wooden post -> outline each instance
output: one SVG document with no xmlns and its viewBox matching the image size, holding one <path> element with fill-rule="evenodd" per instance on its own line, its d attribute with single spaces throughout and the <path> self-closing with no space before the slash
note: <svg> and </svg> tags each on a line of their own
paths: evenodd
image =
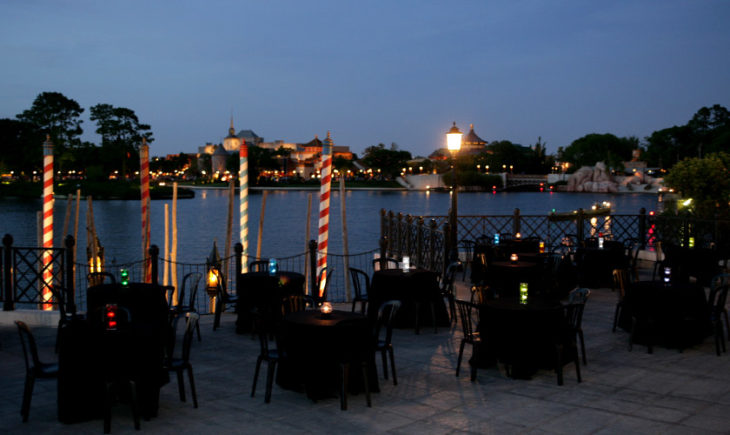
<svg viewBox="0 0 730 435">
<path fill-rule="evenodd" d="M 312 196 L 313 194 L 309 193 L 307 201 L 307 209 L 305 223 L 306 221 L 305 230 L 305 248 L 306 250 L 310 241 L 311 223 Z M 310 271 L 309 264 L 311 256 L 305 254 L 305 264 L 304 268 L 305 272 L 305 295 L 313 295 L 310 292 L 309 279 Z"/>
<path fill-rule="evenodd" d="M 5 234 L 2 240 L 3 246 L 3 274 L 2 272 L 4 294 L 3 295 L 3 311 L 10 311 L 14 310 L 14 302 L 15 298 L 13 282 L 13 264 L 12 251 L 13 237 L 9 234 Z"/>
<path fill-rule="evenodd" d="M 174 300 L 177 300 L 177 288 L 178 284 L 177 279 L 177 241 L 178 237 L 177 224 L 177 210 L 178 188 L 177 182 L 173 182 L 172 212 L 171 217 L 171 230 L 172 234 L 170 262 L 171 285 L 175 287 L 175 291 Z"/>
<path fill-rule="evenodd" d="M 345 197 L 346 193 L 344 176 L 341 176 L 339 185 L 340 197 L 341 220 L 342 226 L 343 250 L 345 290 L 346 294 L 346 301 L 350 303 L 352 299 L 351 290 L 351 285 L 349 277 L 349 260 L 348 239 L 346 219 L 346 201 Z"/>
<path fill-rule="evenodd" d="M 266 200 L 268 191 L 264 190 L 262 196 L 261 210 L 259 223 L 258 227 L 257 244 L 256 259 L 260 259 L 261 257 L 262 244 L 262 240 L 264 221 L 265 216 Z"/>
<path fill-rule="evenodd" d="M 636 249 L 645 249 L 646 245 L 646 232 L 647 224 L 646 209 L 642 207 L 639 212 L 639 222 L 638 229 L 639 233 L 637 239 L 639 242 L 639 247 Z"/>
<path fill-rule="evenodd" d="M 65 213 L 64 221 L 61 236 L 65 238 L 68 234 L 68 229 L 70 220 L 72 204 L 73 204 L 73 194 L 70 194 L 67 199 L 67 203 Z"/>
<path fill-rule="evenodd" d="M 163 255 L 167 258 L 171 258 L 170 254 L 169 233 L 169 204 L 164 204 L 164 234 Z M 163 267 L 163 286 L 167 286 L 169 281 L 169 269 L 168 265 L 164 264 Z M 172 306 L 177 304 L 172 303 L 175 299 L 173 294 L 173 299 L 167 302 Z"/>
<path fill-rule="evenodd" d="M 520 212 L 519 208 L 515 208 L 514 210 L 513 217 L 513 235 L 517 235 L 516 234 L 521 232 Z"/>
<path fill-rule="evenodd" d="M 225 276 L 229 276 L 229 260 L 232 243 L 233 221 L 233 215 L 235 196 L 235 183 L 232 177 L 229 181 L 228 202 L 227 223 L 226 241 L 224 251 L 224 264 Z"/>
<path fill-rule="evenodd" d="M 77 260 L 78 240 L 79 214 L 81 190 L 77 189 L 76 193 L 75 202 L 75 212 L 74 229 L 74 233 L 73 235 L 75 243 L 74 246 L 74 251 L 73 260 L 75 264 Z"/>
<path fill-rule="evenodd" d="M 67 235 L 64 240 L 66 268 L 65 273 L 65 289 L 61 289 L 61 291 L 66 291 L 66 308 L 69 313 L 75 313 L 76 311 L 75 299 L 74 262 L 74 250 L 75 240 L 72 235 Z"/>
<path fill-rule="evenodd" d="M 417 225 L 416 248 L 416 255 L 415 261 L 417 267 L 423 267 L 424 262 L 423 255 L 423 239 L 424 221 L 422 216 L 417 217 Z"/>
</svg>

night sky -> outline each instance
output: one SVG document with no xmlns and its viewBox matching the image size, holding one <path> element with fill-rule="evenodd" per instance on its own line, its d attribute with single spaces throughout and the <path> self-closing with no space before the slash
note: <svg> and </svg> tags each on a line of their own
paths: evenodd
<svg viewBox="0 0 730 435">
<path fill-rule="evenodd" d="M 686 124 L 699 108 L 716 104 L 730 107 L 730 0 L 514 1 L 300 1 L 181 1 L 1 0 L 0 5 L 0 118 L 11 118 L 29 107 L 37 95 L 45 91 L 60 92 L 84 106 L 84 139 L 98 144 L 100 139 L 88 117 L 89 107 L 102 102 L 131 109 L 154 130 L 153 155 L 194 151 L 207 142 L 221 143 L 233 118 L 236 130 L 251 129 L 268 141 L 306 142 L 331 130 L 335 144 L 349 146 L 355 153 L 380 142 L 424 156 L 445 145 L 445 134 L 454 120 L 464 133 L 472 122 L 478 135 L 487 141 L 506 140 L 529 146 L 542 137 L 550 153 L 591 132 L 643 138 L 660 129 Z"/>
</svg>

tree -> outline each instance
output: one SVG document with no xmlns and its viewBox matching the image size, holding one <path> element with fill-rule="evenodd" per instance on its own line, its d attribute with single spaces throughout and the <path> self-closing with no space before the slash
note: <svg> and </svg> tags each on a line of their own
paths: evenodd
<svg viewBox="0 0 730 435">
<path fill-rule="evenodd" d="M 638 146 L 638 139 L 634 137 L 624 138 L 619 138 L 614 135 L 609 133 L 603 134 L 597 134 L 593 133 L 587 135 L 572 142 L 570 146 L 562 150 L 561 160 L 569 162 L 576 168 L 583 166 L 594 166 L 597 162 L 601 161 L 605 162 L 607 166 L 616 169 L 623 169 L 623 162 L 631 159 L 633 150 Z"/>
<path fill-rule="evenodd" d="M 730 154 L 723 152 L 710 154 L 703 158 L 688 158 L 681 161 L 672 167 L 664 178 L 665 185 L 674 189 L 685 199 L 692 198 L 690 212 L 698 217 L 711 219 L 717 217 L 730 218 L 730 207 L 728 202 L 730 198 Z"/>
<path fill-rule="evenodd" d="M 393 143 L 390 149 L 386 149 L 385 145 L 381 143 L 380 144 L 372 146 L 366 148 L 362 160 L 364 164 L 375 170 L 380 169 L 381 173 L 391 178 L 397 177 L 400 173 L 403 167 L 407 167 L 407 161 L 412 159 L 410 152 L 398 150 L 397 144 Z"/>
<path fill-rule="evenodd" d="M 3 172 L 10 171 L 15 171 L 17 176 L 25 177 L 29 177 L 33 170 L 42 171 L 42 146 L 45 139 L 44 135 L 34 124 L 24 121 L 9 119 L 0 119 L 0 168 Z"/>
<path fill-rule="evenodd" d="M 154 142 L 150 125 L 140 123 L 138 118 L 133 110 L 121 107 L 115 107 L 109 104 L 98 104 L 90 108 L 90 119 L 97 122 L 96 133 L 101 134 L 102 141 L 101 145 L 105 163 L 112 168 L 119 168 L 122 174 L 127 175 L 128 167 L 132 170 L 137 168 L 139 164 L 138 150 L 143 138 L 149 143 Z"/>
</svg>

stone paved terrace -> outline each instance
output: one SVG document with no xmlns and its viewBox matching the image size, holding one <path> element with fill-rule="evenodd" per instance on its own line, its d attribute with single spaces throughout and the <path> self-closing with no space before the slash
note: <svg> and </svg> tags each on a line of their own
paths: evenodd
<svg viewBox="0 0 730 435">
<path fill-rule="evenodd" d="M 636 345 L 631 353 L 627 349 L 627 332 L 610 333 L 616 297 L 609 289 L 595 289 L 586 307 L 584 321 L 588 365 L 582 367 L 583 382 L 577 384 L 573 364 L 565 367 L 565 384 L 558 387 L 554 371 L 540 371 L 532 380 L 514 380 L 506 377 L 502 368 L 480 369 L 475 383 L 470 382 L 466 363 L 459 378 L 455 377 L 455 366 L 461 330 L 441 328 L 437 335 L 427 326 L 418 336 L 411 330 L 395 330 L 394 339 L 399 385 L 380 379 L 381 392 L 373 394 L 373 408 L 366 408 L 364 395 L 349 396 L 349 410 L 340 411 L 338 397 L 313 403 L 303 394 L 274 387 L 271 404 L 264 404 L 262 381 L 255 399 L 249 396 L 259 344 L 249 336 L 234 333 L 234 315 L 224 314 L 222 328 L 212 332 L 212 316 L 202 316 L 203 342 L 194 341 L 192 355 L 200 407 L 194 410 L 191 402 L 179 402 L 176 379 L 161 389 L 159 416 L 141 424 L 143 433 L 278 433 L 391 433 L 395 434 L 494 433 L 624 433 L 730 433 L 730 352 L 717 358 L 712 338 L 681 353 L 674 349 L 656 347 L 651 355 L 644 346 Z M 16 329 L 6 324 L 0 328 L 0 433 L 102 433 L 102 419 L 67 426 L 57 421 L 55 380 L 37 381 L 28 422 L 22 424 L 19 412 L 25 373 Z M 111 433 L 135 433 L 128 405 L 114 406 Z M 54 328 L 36 327 L 33 332 L 39 338 L 42 359 L 53 360 Z M 464 283 L 457 292 L 463 297 L 469 292 Z"/>
</svg>

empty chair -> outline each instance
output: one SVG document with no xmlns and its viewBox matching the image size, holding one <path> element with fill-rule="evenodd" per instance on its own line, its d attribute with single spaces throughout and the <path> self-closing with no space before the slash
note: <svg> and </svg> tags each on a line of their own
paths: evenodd
<svg viewBox="0 0 730 435">
<path fill-rule="evenodd" d="M 27 422 L 29 414 L 33 390 L 36 378 L 48 379 L 51 378 L 58 378 L 58 363 L 44 363 L 40 361 L 37 346 L 33 334 L 27 325 L 21 321 L 14 321 L 17 326 L 24 355 L 26 370 L 25 384 L 21 408 L 21 414 L 23 422 Z"/>
<path fill-rule="evenodd" d="M 269 260 L 257 260 L 249 263 L 248 267 L 248 271 L 251 272 L 267 272 L 268 270 Z"/>
<path fill-rule="evenodd" d="M 213 329 L 216 330 L 220 325 L 220 321 L 222 313 L 226 305 L 236 305 L 238 301 L 238 295 L 230 294 L 224 287 L 224 277 L 218 273 L 218 277 L 217 292 L 215 312 Z"/>
<path fill-rule="evenodd" d="M 455 303 L 461 319 L 463 335 L 460 343 L 459 352 L 457 360 L 456 375 L 458 378 L 460 371 L 460 367 L 463 355 L 464 348 L 467 343 L 472 346 L 472 358 L 475 359 L 479 356 L 479 348 L 482 343 L 481 337 L 476 328 L 479 324 L 479 308 L 476 304 L 462 300 L 456 299 Z M 471 367 L 471 381 L 475 381 L 477 365 L 475 360 Z"/>
<path fill-rule="evenodd" d="M 615 332 L 621 311 L 623 307 L 626 290 L 629 284 L 629 272 L 625 269 L 613 269 L 613 285 L 614 289 L 617 293 L 617 301 L 614 316 L 612 332 Z"/>
<path fill-rule="evenodd" d="M 710 286 L 709 302 L 712 303 L 715 294 L 718 288 L 724 285 L 730 285 L 730 274 L 726 273 L 716 275 L 711 281 Z M 718 314 L 723 316 L 725 320 L 726 329 L 729 340 L 730 338 L 730 323 L 728 320 L 728 311 L 726 306 L 722 306 Z"/>
<path fill-rule="evenodd" d="M 389 356 L 390 363 L 394 385 L 397 385 L 396 369 L 394 359 L 394 352 L 392 344 L 392 338 L 393 320 L 401 304 L 400 301 L 392 300 L 383 303 L 379 308 L 376 322 L 374 335 L 376 342 L 376 351 L 381 352 L 383 368 L 384 378 L 388 380 L 388 360 L 385 356 Z"/>
<path fill-rule="evenodd" d="M 368 407 L 372 406 L 369 388 L 368 369 L 368 362 L 372 355 L 373 349 L 370 334 L 369 323 L 358 320 L 345 320 L 337 324 L 338 334 L 351 339 L 341 341 L 338 350 L 339 367 L 340 371 L 339 375 L 340 397 L 341 410 L 347 410 L 347 397 L 349 377 L 349 372 L 352 366 L 359 366 L 361 370 L 363 383 L 366 399 L 366 403 Z"/>
<path fill-rule="evenodd" d="M 315 295 L 313 298 L 316 304 L 316 306 L 320 306 L 323 302 L 327 300 L 327 294 L 328 290 L 331 280 L 332 273 L 334 270 L 334 268 L 329 268 L 325 265 L 320 271 L 318 275 L 316 288 L 314 289 Z"/>
<path fill-rule="evenodd" d="M 397 259 L 386 257 L 380 257 L 382 258 L 377 258 L 372 261 L 374 271 L 389 269 L 396 269 L 399 267 L 399 263 Z"/>
<path fill-rule="evenodd" d="M 199 320 L 199 314 L 195 312 L 179 312 L 173 320 L 170 339 L 168 343 L 167 356 L 165 360 L 165 369 L 171 372 L 175 372 L 177 376 L 178 385 L 180 400 L 186 402 L 183 372 L 187 371 L 189 380 L 194 409 L 198 407 L 197 397 L 192 367 L 190 360 L 192 337 Z M 178 354 L 176 349 L 178 322 L 184 318 L 186 319 L 184 332 L 182 338 L 182 348 Z"/>
<path fill-rule="evenodd" d="M 87 274 L 87 279 L 88 287 L 94 286 L 107 283 L 115 284 L 116 280 L 113 274 L 106 272 L 101 271 L 99 272 L 92 272 Z"/>
<path fill-rule="evenodd" d="M 282 358 L 282 356 L 277 348 L 270 347 L 270 342 L 269 338 L 273 335 L 273 325 L 271 324 L 270 317 L 257 310 L 254 314 L 255 329 L 258 335 L 260 346 L 260 352 L 256 364 L 251 394 L 251 398 L 255 396 L 258 377 L 262 363 L 265 361 L 267 362 L 267 375 L 266 382 L 265 403 L 270 403 L 276 365 Z"/>
<path fill-rule="evenodd" d="M 282 298 L 281 308 L 283 317 L 288 314 L 294 312 L 304 311 L 309 308 L 313 308 L 315 306 L 314 299 L 309 296 L 303 295 L 289 295 Z"/>
<path fill-rule="evenodd" d="M 586 366 L 587 362 L 584 341 L 584 336 L 582 328 L 582 318 L 585 305 L 591 292 L 586 288 L 577 288 L 569 294 L 568 304 L 566 307 L 566 315 L 568 322 L 569 328 L 574 331 L 579 341 L 583 363 Z"/>
<path fill-rule="evenodd" d="M 457 261 L 451 263 L 448 265 L 441 281 L 440 290 L 442 297 L 446 298 L 449 304 L 449 317 L 452 324 L 456 319 L 456 311 L 454 301 L 455 297 L 454 292 L 454 285 L 455 275 L 459 267 L 461 267 L 461 263 Z"/>
<path fill-rule="evenodd" d="M 714 288 L 710 295 L 709 301 L 711 309 L 711 315 L 710 319 L 712 323 L 717 355 L 720 356 L 721 352 L 726 352 L 726 348 L 722 322 L 722 316 L 726 311 L 727 296 L 730 285 L 726 284 Z"/>
<path fill-rule="evenodd" d="M 370 280 L 368 274 L 359 269 L 350 267 L 349 270 L 350 275 L 354 292 L 352 303 L 352 311 L 354 312 L 358 301 L 360 304 L 360 312 L 364 315 L 368 300 L 368 296 L 370 292 Z"/>
<path fill-rule="evenodd" d="M 178 294 L 178 298 L 177 305 L 172 309 L 177 313 L 188 313 L 190 312 L 197 313 L 197 295 L 199 284 L 203 276 L 201 272 L 190 272 L 184 276 Z M 195 325 L 199 342 L 201 339 L 199 321 Z"/>
<path fill-rule="evenodd" d="M 463 239 L 459 241 L 459 247 L 464 253 L 464 259 L 462 263 L 463 265 L 463 275 L 462 280 L 465 280 L 468 266 L 472 264 L 475 242 L 472 240 Z"/>
</svg>

